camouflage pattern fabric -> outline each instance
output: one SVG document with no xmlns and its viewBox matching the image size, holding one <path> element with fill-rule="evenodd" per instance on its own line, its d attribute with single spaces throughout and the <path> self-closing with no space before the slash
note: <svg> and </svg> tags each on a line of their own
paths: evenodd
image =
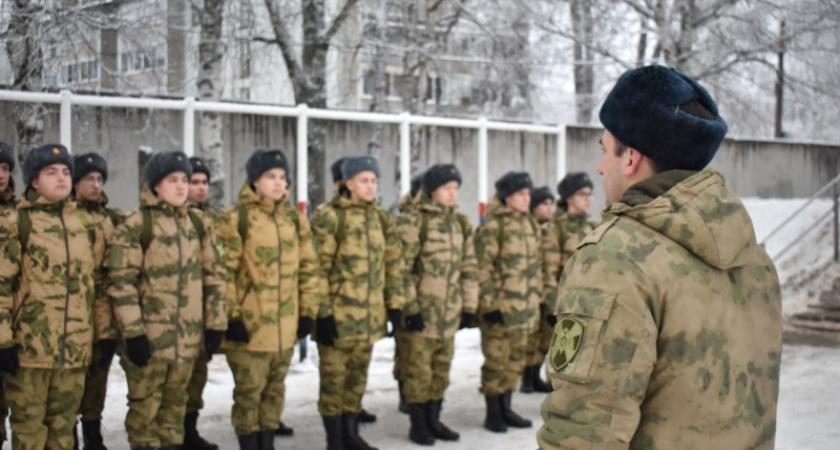
<svg viewBox="0 0 840 450">
<path fill-rule="evenodd" d="M 290 348 L 280 352 L 255 352 L 243 350 L 227 350 L 227 360 L 233 373 L 235 384 L 233 392 L 234 403 L 231 410 L 231 421 L 237 435 L 245 435 L 267 430 L 276 430 L 284 407 L 285 391 L 285 378 L 288 372 L 294 350 Z"/>
<path fill-rule="evenodd" d="M 528 342 L 526 345 L 526 366 L 541 366 L 543 362 L 550 346 L 550 342 L 555 330 L 544 320 L 541 320 L 538 328 L 528 335 Z"/>
<path fill-rule="evenodd" d="M 179 364 L 194 361 L 202 350 L 204 329 L 224 331 L 227 327 L 226 303 L 222 297 L 225 284 L 224 266 L 219 259 L 213 224 L 206 216 L 196 210 L 206 230 L 202 243 L 188 214 L 189 206 L 174 207 L 157 199 L 145 185 L 141 194 L 141 205 L 150 209 L 152 236 L 145 255 L 140 241 L 143 224 L 142 211 L 133 211 L 115 231 L 109 243 L 107 255 L 107 292 L 113 303 L 114 312 L 124 340 L 145 334 L 149 338 L 153 361 Z"/>
<path fill-rule="evenodd" d="M 434 202 L 422 192 L 417 196 L 415 210 L 398 216 L 397 227 L 403 243 L 406 269 L 405 294 L 407 304 L 405 316 L 421 311 L 426 328 L 418 334 L 426 338 L 447 339 L 453 337 L 459 327 L 462 312 L 476 313 L 478 305 L 478 288 L 476 262 L 472 236 L 468 219 L 451 208 Z"/>
<path fill-rule="evenodd" d="M 84 382 L 84 392 L 81 401 L 79 411 L 82 422 L 101 420 L 107 394 L 107 382 L 110 369 L 110 365 L 106 368 L 99 367 L 99 362 L 102 357 L 98 343 L 94 344 L 92 362 L 87 371 Z"/>
<path fill-rule="evenodd" d="M 392 373 L 395 380 L 399 382 L 403 380 L 403 375 L 406 363 L 404 353 L 401 349 L 407 345 L 404 342 L 405 339 L 403 333 L 397 333 L 395 336 L 394 361 L 393 369 Z M 396 206 L 399 214 L 406 214 L 414 209 L 414 198 L 411 197 L 410 193 L 405 193 L 398 201 Z"/>
<path fill-rule="evenodd" d="M 18 231 L 18 212 L 10 209 L 0 213 L 0 253 L 5 257 L 0 263 L 0 348 L 6 348 L 16 344 L 21 348 L 19 356 L 21 367 L 51 369 L 85 368 L 91 363 L 93 338 L 102 339 L 113 335 L 110 307 L 102 292 L 101 268 L 105 242 L 102 228 L 88 213 L 77 208 L 75 201 L 50 202 L 33 191 L 29 191 L 18 206 L 18 210 L 26 210 L 31 224 L 27 248 L 22 255 Z"/>
<path fill-rule="evenodd" d="M 323 416 L 335 416 L 350 413 L 359 413 L 362 409 L 361 401 L 366 388 L 367 376 L 372 353 L 372 344 L 363 344 L 347 344 L 331 346 L 318 345 L 320 360 L 320 388 L 318 405 L 319 413 Z"/>
<path fill-rule="evenodd" d="M 480 324 L 482 352 L 485 358 L 481 371 L 481 383 L 480 392 L 485 395 L 492 396 L 503 394 L 516 388 L 526 365 L 528 334 L 520 330 L 512 329 L 504 325 L 488 324 Z"/>
<path fill-rule="evenodd" d="M 555 391 L 542 403 L 543 426 L 537 435 L 541 449 L 594 448 L 668 449 L 673 448 L 772 449 L 774 444 L 781 349 L 781 295 L 776 271 L 770 258 L 757 243 L 751 221 L 741 201 L 726 188 L 722 177 L 712 169 L 699 172 L 666 171 L 631 187 L 621 200 L 606 210 L 604 223 L 588 236 L 566 265 L 558 296 L 558 321 L 547 361 L 549 375 Z"/>
<path fill-rule="evenodd" d="M 85 368 L 60 369 L 20 368 L 15 375 L 4 374 L 5 394 L 12 411 L 10 422 L 12 434 L 12 448 L 18 450 L 39 450 L 44 449 L 69 450 L 74 448 L 73 429 L 76 422 L 76 415 L 81 399 L 85 376 Z"/>
<path fill-rule="evenodd" d="M 16 209 L 17 202 L 15 198 L 15 186 L 14 179 L 10 177 L 9 179 L 9 183 L 4 191 L 0 195 L 0 215 L 4 214 L 8 211 Z M 8 404 L 5 398 L 2 378 L 0 378 L 0 424 L 5 424 L 9 412 Z M 5 425 L 0 426 L 0 439 L 4 440 L 8 440 L 7 437 Z"/>
<path fill-rule="evenodd" d="M 557 287 L 564 267 L 583 240 L 597 225 L 589 220 L 587 214 L 572 215 L 565 211 L 559 205 L 551 222 L 543 226 L 544 280 L 545 301 L 548 307 L 548 311 L 552 312 L 556 309 Z"/>
<path fill-rule="evenodd" d="M 402 245 L 392 218 L 374 203 L 359 202 L 340 195 L 334 202 L 324 207 L 313 216 L 312 227 L 320 263 L 320 278 L 329 281 L 329 298 L 320 303 L 318 317 L 335 316 L 338 332 L 337 345 L 343 346 L 362 345 L 371 345 L 386 334 L 386 309 L 403 309 L 404 260 L 402 256 Z M 339 222 L 344 225 L 339 233 Z"/>
<path fill-rule="evenodd" d="M 441 339 L 424 337 L 418 333 L 406 332 L 400 332 L 404 337 L 403 341 L 405 354 L 411 356 L 406 358 L 405 368 L 404 391 L 408 403 L 426 403 L 430 401 L 442 400 L 449 383 L 449 375 L 454 352 L 454 337 Z"/>
<path fill-rule="evenodd" d="M 305 216 L 298 212 L 286 198 L 276 201 L 269 198 L 260 198 L 246 182 L 240 191 L 239 204 L 219 217 L 218 237 L 224 243 L 228 281 L 225 295 L 230 319 L 242 319 L 250 337 L 249 343 L 225 342 L 223 348 L 273 353 L 292 349 L 295 343 L 299 316 L 316 318 L 317 309 L 326 293 L 325 280 L 318 277 L 318 262 L 309 224 Z M 240 208 L 244 208 L 247 217 L 244 244 L 240 235 Z"/>
<path fill-rule="evenodd" d="M 187 389 L 187 413 L 199 411 L 203 408 L 204 404 L 202 396 L 208 379 L 208 359 L 206 354 L 203 350 L 194 362 L 192 372 Z"/>
</svg>

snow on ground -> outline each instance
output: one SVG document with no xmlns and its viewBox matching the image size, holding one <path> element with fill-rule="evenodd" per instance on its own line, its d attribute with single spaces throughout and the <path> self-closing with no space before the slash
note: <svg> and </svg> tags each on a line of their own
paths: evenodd
<svg viewBox="0 0 840 450">
<path fill-rule="evenodd" d="M 840 440 L 840 430 L 836 425 L 840 417 L 840 407 L 836 400 L 836 374 L 840 372 L 840 352 L 836 349 L 785 345 L 783 352 L 776 449 L 834 450 Z M 541 423 L 539 407 L 544 394 L 514 394 L 514 409 L 534 422 L 534 428 L 495 434 L 483 430 L 484 401 L 478 390 L 481 363 L 480 338 L 477 330 L 464 330 L 457 334 L 451 384 L 444 404 L 443 421 L 462 434 L 458 443 L 438 442 L 434 448 L 495 450 L 536 449 L 535 433 Z M 777 262 L 784 289 L 785 315 L 803 309 L 809 301 L 815 301 L 819 291 L 828 287 L 840 271 L 833 261 L 830 220 Z M 407 441 L 408 417 L 397 411 L 397 386 L 391 375 L 393 360 L 393 340 L 385 339 L 375 344 L 364 407 L 379 416 L 379 421 L 362 429 L 361 433 L 370 443 L 383 450 L 418 448 Z M 318 383 L 317 356 L 314 345 L 310 345 L 310 357 L 300 363 L 297 355 L 286 381 L 287 395 L 284 422 L 295 429 L 295 437 L 275 439 L 277 449 L 325 449 L 325 439 L 317 409 Z M 206 405 L 199 420 L 201 434 L 225 449 L 239 448 L 229 420 L 233 380 L 223 356 L 216 356 L 211 363 L 209 383 L 204 396 Z M 111 371 L 104 424 L 108 448 L 119 450 L 128 448 L 123 422 L 127 408 L 125 379 L 121 368 L 115 363 Z M 760 241 L 801 204 L 803 200 L 766 200 L 746 199 L 745 203 L 752 217 Z M 820 215 L 831 208 L 830 202 L 820 201 L 767 244 L 768 253 L 774 255 Z"/>
</svg>

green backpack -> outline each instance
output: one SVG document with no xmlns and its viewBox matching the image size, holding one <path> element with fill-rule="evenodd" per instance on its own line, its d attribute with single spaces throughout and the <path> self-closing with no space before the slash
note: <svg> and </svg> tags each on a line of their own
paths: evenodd
<svg viewBox="0 0 840 450">
<path fill-rule="evenodd" d="M 142 216 L 142 227 L 140 237 L 140 241 L 143 252 L 145 254 L 149 246 L 152 239 L 152 226 L 151 209 L 147 207 L 141 207 L 140 209 Z M 206 232 L 204 225 L 197 213 L 193 209 L 189 209 L 188 215 L 197 232 L 200 242 L 203 242 Z"/>
</svg>

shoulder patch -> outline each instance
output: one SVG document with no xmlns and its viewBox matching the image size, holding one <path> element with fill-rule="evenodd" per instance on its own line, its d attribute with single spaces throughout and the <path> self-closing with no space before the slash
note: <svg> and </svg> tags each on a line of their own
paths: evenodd
<svg viewBox="0 0 840 450">
<path fill-rule="evenodd" d="M 552 367 L 555 371 L 560 371 L 572 361 L 580 348 L 585 328 L 584 324 L 579 320 L 570 316 L 560 316 L 555 326 L 549 354 L 549 360 Z"/>
<path fill-rule="evenodd" d="M 602 223 L 589 233 L 583 238 L 578 246 L 578 248 L 588 244 L 592 244 L 600 242 L 600 241 L 609 229 L 619 220 L 619 216 L 614 216 Z"/>
</svg>

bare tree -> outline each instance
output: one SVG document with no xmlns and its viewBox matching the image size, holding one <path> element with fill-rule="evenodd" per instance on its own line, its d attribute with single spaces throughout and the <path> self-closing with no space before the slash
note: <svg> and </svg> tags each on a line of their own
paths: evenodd
<svg viewBox="0 0 840 450">
<path fill-rule="evenodd" d="M 222 64 L 226 51 L 226 47 L 222 40 L 223 16 L 225 0 L 204 0 L 204 6 L 201 12 L 201 40 L 199 46 L 199 70 L 197 86 L 199 99 L 209 101 L 217 101 L 221 98 L 222 86 Z M 224 151 L 222 137 L 222 115 L 215 112 L 202 112 L 200 118 L 200 155 L 205 159 L 211 170 L 210 188 L 208 202 L 215 207 L 221 207 L 224 196 L 224 186 L 225 174 L 223 168 Z"/>
</svg>

